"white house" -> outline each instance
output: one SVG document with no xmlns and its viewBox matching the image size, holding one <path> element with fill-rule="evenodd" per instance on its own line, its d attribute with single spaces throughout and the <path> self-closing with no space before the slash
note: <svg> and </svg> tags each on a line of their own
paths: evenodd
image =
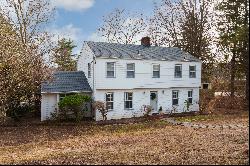
<svg viewBox="0 0 250 166">
<path fill-rule="evenodd" d="M 141 45 L 123 44 L 99 42 L 84 42 L 80 57 L 79 58 L 77 64 L 77 70 L 84 72 L 91 90 L 93 100 L 98 101 L 102 101 L 106 103 L 109 110 L 107 114 L 107 119 L 117 119 L 143 116 L 144 114 L 143 105 L 151 105 L 153 109 L 152 113 L 158 113 L 160 108 L 162 108 L 163 113 L 170 113 L 171 111 L 180 112 L 187 111 L 186 100 L 190 103 L 189 111 L 199 111 L 199 88 L 201 85 L 201 61 L 198 59 L 178 48 L 151 46 L 150 43 L 150 38 L 146 37 L 141 39 Z M 96 111 L 94 117 L 96 121 L 102 120 L 101 112 Z M 85 80 L 84 84 L 87 84 Z"/>
<path fill-rule="evenodd" d="M 77 70 L 82 71 L 85 73 L 92 91 L 92 96 L 95 101 L 105 101 L 110 111 L 107 114 L 107 119 L 117 119 L 143 116 L 144 112 L 142 108 L 143 105 L 150 105 L 154 108 L 152 113 L 157 113 L 160 107 L 163 109 L 163 112 L 168 113 L 172 110 L 179 112 L 187 111 L 185 101 L 187 100 L 191 103 L 189 111 L 199 111 L 199 88 L 201 85 L 201 61 L 178 48 L 172 48 L 152 46 L 150 44 L 150 38 L 146 37 L 141 40 L 141 45 L 122 44 L 99 42 L 85 42 L 82 49 L 77 65 Z M 102 118 L 101 114 L 97 111 L 95 114 L 95 120 L 101 120 Z"/>
</svg>

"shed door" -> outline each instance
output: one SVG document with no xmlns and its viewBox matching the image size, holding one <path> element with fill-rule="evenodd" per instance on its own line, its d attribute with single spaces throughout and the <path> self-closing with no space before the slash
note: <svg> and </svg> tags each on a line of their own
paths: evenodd
<svg viewBox="0 0 250 166">
<path fill-rule="evenodd" d="M 57 95 L 55 94 L 44 94 L 42 95 L 41 112 L 42 110 L 41 115 L 41 119 L 42 121 L 45 120 L 49 119 L 51 117 L 51 113 L 55 112 L 55 110 L 57 106 Z"/>
</svg>

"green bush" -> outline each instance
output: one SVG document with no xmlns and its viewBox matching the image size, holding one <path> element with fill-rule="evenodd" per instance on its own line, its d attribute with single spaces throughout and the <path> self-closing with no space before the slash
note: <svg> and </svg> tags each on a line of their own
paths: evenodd
<svg viewBox="0 0 250 166">
<path fill-rule="evenodd" d="M 69 120 L 73 119 L 78 122 L 83 118 L 83 112 L 84 106 L 86 102 L 90 102 L 91 101 L 91 97 L 83 95 L 77 94 L 73 95 L 70 95 L 63 98 L 58 104 L 59 108 L 57 116 L 58 121 L 59 120 Z"/>
</svg>

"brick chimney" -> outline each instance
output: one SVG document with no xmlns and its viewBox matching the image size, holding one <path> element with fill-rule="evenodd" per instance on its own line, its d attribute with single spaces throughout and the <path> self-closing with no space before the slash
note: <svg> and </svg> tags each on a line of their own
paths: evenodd
<svg viewBox="0 0 250 166">
<path fill-rule="evenodd" d="M 142 37 L 141 41 L 141 45 L 145 46 L 146 47 L 150 47 L 151 43 L 150 45 L 150 37 L 146 36 L 148 37 Z"/>
</svg>

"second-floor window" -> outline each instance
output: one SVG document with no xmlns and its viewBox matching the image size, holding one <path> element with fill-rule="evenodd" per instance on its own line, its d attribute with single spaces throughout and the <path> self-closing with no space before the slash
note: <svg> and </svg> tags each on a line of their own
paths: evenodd
<svg viewBox="0 0 250 166">
<path fill-rule="evenodd" d="M 196 78 L 196 66 L 189 66 L 189 77 L 192 78 Z"/>
<path fill-rule="evenodd" d="M 157 65 L 153 65 L 153 78 L 160 78 L 160 66 L 158 63 Z"/>
<path fill-rule="evenodd" d="M 181 64 L 177 64 L 176 66 L 175 64 L 175 72 L 174 75 L 175 73 L 175 78 L 182 78 L 182 65 Z"/>
<path fill-rule="evenodd" d="M 110 92 L 106 93 L 106 108 L 109 110 L 113 110 L 114 102 L 114 93 Z"/>
<path fill-rule="evenodd" d="M 179 94 L 179 91 L 178 90 L 174 90 L 173 92 L 172 90 L 172 105 L 178 105 L 178 104 L 179 96 L 178 98 Z"/>
<path fill-rule="evenodd" d="M 133 93 L 131 92 L 125 92 L 124 95 L 124 105 L 125 109 L 132 109 L 133 107 Z"/>
<path fill-rule="evenodd" d="M 131 63 L 127 64 L 127 78 L 135 78 L 135 64 L 134 63 Z"/>
<path fill-rule="evenodd" d="M 107 77 L 110 78 L 114 78 L 115 76 L 115 62 L 107 62 Z"/>
<path fill-rule="evenodd" d="M 88 78 L 91 78 L 91 63 L 88 63 Z"/>
</svg>

